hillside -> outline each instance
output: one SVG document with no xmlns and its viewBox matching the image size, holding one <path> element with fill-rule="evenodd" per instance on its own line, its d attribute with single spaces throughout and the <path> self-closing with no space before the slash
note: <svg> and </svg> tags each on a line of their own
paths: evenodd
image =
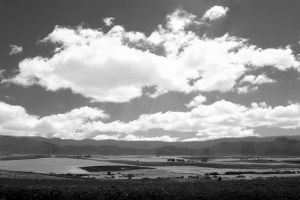
<svg viewBox="0 0 300 200">
<path fill-rule="evenodd" d="M 201 149 L 198 153 L 204 155 L 232 155 L 255 156 L 266 156 L 270 155 L 275 156 L 300 156 L 300 140 L 289 139 L 284 137 L 277 137 L 273 141 L 265 142 L 250 142 L 246 141 L 236 142 L 224 142 L 213 146 L 208 148 Z"/>
</svg>

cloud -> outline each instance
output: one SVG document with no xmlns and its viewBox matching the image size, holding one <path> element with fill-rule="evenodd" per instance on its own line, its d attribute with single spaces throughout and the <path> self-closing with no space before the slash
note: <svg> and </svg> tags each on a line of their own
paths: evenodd
<svg viewBox="0 0 300 200">
<path fill-rule="evenodd" d="M 206 101 L 206 97 L 202 95 L 197 95 L 199 96 L 194 97 L 192 101 L 187 104 L 186 106 L 191 108 L 192 107 L 196 107 L 200 105 Z"/>
<path fill-rule="evenodd" d="M 108 116 L 103 111 L 96 108 L 84 107 L 73 110 L 67 113 L 54 115 L 50 115 L 45 117 L 40 118 L 40 117 L 28 114 L 24 108 L 20 106 L 14 106 L 0 101 L 0 133 L 2 134 L 18 136 L 34 136 L 55 137 L 81 139 L 86 137 L 85 132 L 86 127 L 93 121 L 107 118 Z"/>
<path fill-rule="evenodd" d="M 271 79 L 265 75 L 263 74 L 261 74 L 257 76 L 252 75 L 248 75 L 243 78 L 240 82 L 241 83 L 250 83 L 256 85 L 254 84 L 259 85 L 269 83 L 275 83 L 275 80 Z"/>
<path fill-rule="evenodd" d="M 93 139 L 98 140 L 118 140 L 135 141 L 161 141 L 170 142 L 174 142 L 178 141 L 178 137 L 171 137 L 168 135 L 159 136 L 153 137 L 145 137 L 132 134 L 128 134 L 124 136 L 125 135 L 120 134 L 117 134 L 113 135 L 98 135 L 93 138 Z"/>
<path fill-rule="evenodd" d="M 34 126 L 38 121 L 38 117 L 37 116 L 29 115 L 23 107 L 10 105 L 0 101 L 0 133 L 5 134 L 9 134 L 17 136 L 26 135 L 33 135 L 35 134 L 32 130 Z"/>
<path fill-rule="evenodd" d="M 170 142 L 174 142 L 178 141 L 178 138 L 177 137 L 173 138 L 167 135 L 160 136 L 154 137 L 146 137 L 138 136 L 131 134 L 129 134 L 124 137 L 124 140 L 131 141 L 161 141 Z"/>
<path fill-rule="evenodd" d="M 187 112 L 170 112 L 149 114 L 140 116 L 138 119 L 127 123 L 116 121 L 105 125 L 101 124 L 98 128 L 106 130 L 112 130 L 112 126 L 116 132 L 129 134 L 138 131 L 144 131 L 154 129 L 161 129 L 169 131 L 196 132 L 198 133 L 192 139 L 202 140 L 226 137 L 238 137 L 255 136 L 255 129 L 259 127 L 273 127 L 287 129 L 299 128 L 300 124 L 300 104 L 290 104 L 286 106 L 282 106 L 272 107 L 268 106 L 264 103 L 254 103 L 249 107 L 223 100 L 221 100 L 209 105 L 200 105 Z M 95 127 L 97 130 L 97 123 L 95 123 Z"/>
<path fill-rule="evenodd" d="M 171 32 L 174 32 L 183 31 L 186 27 L 195 22 L 196 16 L 183 10 L 179 9 L 178 9 L 174 11 L 174 12 L 167 16 L 167 28 L 171 30 Z"/>
<path fill-rule="evenodd" d="M 107 17 L 103 19 L 104 24 L 107 26 L 112 26 L 114 23 L 115 18 L 111 17 Z"/>
<path fill-rule="evenodd" d="M 21 54 L 23 51 L 23 47 L 21 46 L 13 45 L 9 45 L 10 49 L 9 55 L 12 56 L 10 55 L 14 55 Z"/>
<path fill-rule="evenodd" d="M 120 138 L 120 134 L 113 135 L 109 135 L 101 134 L 96 136 L 92 139 L 97 140 L 119 140 Z"/>
<path fill-rule="evenodd" d="M 263 49 L 251 44 L 245 39 L 231 36 L 227 34 L 217 38 L 208 38 L 204 36 L 199 36 L 188 27 L 199 25 L 195 15 L 182 10 L 177 10 L 166 17 L 167 22 L 165 26 L 161 25 L 148 36 L 140 32 L 126 31 L 124 27 L 118 25 L 112 26 L 108 32 L 104 32 L 100 29 L 92 29 L 80 27 L 70 28 L 57 26 L 42 42 L 56 44 L 55 54 L 49 58 L 39 57 L 27 58 L 19 63 L 19 74 L 12 78 L 1 82 L 10 82 L 24 86 L 39 85 L 49 90 L 54 91 L 67 88 L 84 96 L 100 102 L 126 102 L 141 96 L 144 87 L 154 87 L 157 91 L 150 95 L 154 98 L 169 91 L 175 91 L 184 93 L 210 91 L 228 92 L 233 90 L 242 76 L 259 68 L 271 66 L 280 70 L 285 70 L 292 68 L 299 70 L 299 62 L 290 47 Z M 158 53 L 159 48 L 162 53 Z"/>
<path fill-rule="evenodd" d="M 246 48 L 244 48 L 240 49 L 239 53 L 239 57 L 240 59 L 245 61 L 245 64 L 252 65 L 252 66 L 257 68 L 267 66 L 272 66 L 278 69 L 279 70 L 286 70 L 289 68 L 296 68 L 299 72 L 300 65 L 291 48 L 288 46 L 284 48 L 271 48 L 263 49 L 258 47 L 254 45 L 250 45 Z"/>
<path fill-rule="evenodd" d="M 118 121 L 104 122 L 109 117 L 104 111 L 97 108 L 86 107 L 78 108 L 66 113 L 40 117 L 28 114 L 24 108 L 20 106 L 14 106 L 0 101 L 0 134 L 19 136 L 31 136 L 58 137 L 66 139 L 83 139 L 87 138 L 100 139 L 139 140 L 153 140 L 174 141 L 189 140 L 202 140 L 226 137 L 237 137 L 254 136 L 256 128 L 261 127 L 291 129 L 300 128 L 300 105 L 297 103 L 274 107 L 268 106 L 264 103 L 253 103 L 248 107 L 225 100 L 221 100 L 207 105 L 201 104 L 194 107 L 190 110 L 185 112 L 174 112 L 172 111 L 141 115 L 138 119 L 127 122 Z M 138 134 L 152 129 L 169 131 L 169 135 L 164 135 L 153 137 L 142 136 Z M 189 138 L 184 137 L 185 132 L 190 132 L 197 133 Z M 172 136 L 172 131 L 177 131 L 176 136 Z M 178 132 L 182 132 L 183 136 L 178 135 Z"/>
<path fill-rule="evenodd" d="M 0 101 L 0 134 L 3 134 L 17 136 L 33 136 L 54 137 L 58 137 L 66 139 L 77 139 L 92 138 L 97 140 L 112 139 L 118 139 L 134 141 L 150 141 L 154 140 L 165 141 L 175 141 L 179 138 L 172 138 L 168 135 L 153 137 L 144 137 L 131 134 L 124 134 L 116 133 L 113 135 L 107 135 L 101 131 L 95 129 L 94 125 L 95 123 L 100 124 L 107 125 L 101 121 L 109 117 L 101 110 L 96 108 L 86 107 L 78 108 L 66 113 L 46 116 L 44 117 L 40 117 L 28 114 L 24 108 L 20 106 L 14 106 Z M 111 127 L 108 123 L 107 127 Z"/>
<path fill-rule="evenodd" d="M 82 107 L 73 110 L 67 113 L 61 114 L 52 115 L 40 118 L 37 124 L 35 124 L 34 130 L 43 135 L 41 136 L 54 137 L 67 138 L 78 139 L 82 139 L 87 137 L 90 129 L 92 128 L 91 126 L 91 122 L 105 119 L 109 116 L 101 110 L 96 108 L 86 107 Z"/>
<path fill-rule="evenodd" d="M 257 86 L 253 87 L 252 87 L 248 85 L 246 86 L 241 86 L 236 88 L 237 93 L 241 94 L 245 94 L 251 92 L 253 92 L 259 89 L 258 88 Z"/>
<path fill-rule="evenodd" d="M 212 7 L 208 10 L 205 13 L 202 18 L 202 20 L 207 21 L 212 21 L 217 20 L 221 18 L 224 18 L 229 10 L 229 8 L 228 7 L 218 6 L 214 6 Z"/>
<path fill-rule="evenodd" d="M 256 76 L 254 75 L 247 75 L 242 78 L 239 82 L 239 85 L 235 88 L 236 92 L 240 94 L 244 94 L 256 91 L 257 89 L 258 91 L 258 85 L 274 83 L 276 83 L 276 81 L 275 80 L 268 77 L 264 74 L 260 74 Z"/>
</svg>

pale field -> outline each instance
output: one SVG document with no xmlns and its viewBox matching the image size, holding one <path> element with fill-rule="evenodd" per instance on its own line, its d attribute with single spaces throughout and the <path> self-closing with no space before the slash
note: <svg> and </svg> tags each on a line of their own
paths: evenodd
<svg viewBox="0 0 300 200">
<path fill-rule="evenodd" d="M 88 172 L 79 168 L 80 167 L 88 166 L 103 165 L 101 166 L 113 165 L 112 163 L 81 159 L 65 158 L 42 158 L 38 159 L 34 159 L 16 160 L 0 161 L 0 170 L 20 171 L 40 173 L 49 173 L 64 174 L 68 173 L 79 174 L 84 174 L 88 173 Z"/>
</svg>

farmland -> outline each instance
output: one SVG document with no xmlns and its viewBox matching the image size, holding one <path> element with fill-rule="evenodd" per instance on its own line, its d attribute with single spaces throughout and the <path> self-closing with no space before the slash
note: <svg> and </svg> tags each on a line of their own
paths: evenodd
<svg viewBox="0 0 300 200">
<path fill-rule="evenodd" d="M 300 199 L 300 170 L 298 157 L 194 157 L 168 156 L 140 155 L 107 156 L 101 155 L 72 155 L 58 156 L 20 155 L 14 156 L 9 154 L 9 158 L 4 155 L 0 161 L 0 200 L 17 199 L 53 199 L 57 200 L 62 199 L 135 199 L 139 200 L 148 199 L 243 199 Z"/>
<path fill-rule="evenodd" d="M 20 159 L 19 154 L 15 161 L 11 155 L 8 160 L 6 159 L 0 160 L 0 177 L 9 178 L 28 177 L 29 175 L 34 178 L 34 174 L 37 174 L 37 177 L 46 176 L 61 177 L 66 175 L 84 178 L 109 179 L 128 179 L 129 175 L 133 179 L 142 179 L 173 178 L 184 177 L 182 178 L 195 177 L 202 178 L 207 175 L 215 175 L 219 176 L 223 179 L 251 179 L 259 177 L 271 177 L 275 176 L 280 177 L 300 176 L 300 165 L 296 162 L 299 158 L 238 158 L 222 157 L 208 158 L 204 161 L 198 159 L 185 157 L 184 158 L 173 156 L 174 157 L 141 156 L 100 156 L 94 155 L 86 157 L 82 156 L 49 157 L 47 158 L 36 156 L 30 156 L 25 159 Z M 294 162 L 285 162 L 286 160 Z M 272 162 L 269 160 L 277 160 Z"/>
</svg>

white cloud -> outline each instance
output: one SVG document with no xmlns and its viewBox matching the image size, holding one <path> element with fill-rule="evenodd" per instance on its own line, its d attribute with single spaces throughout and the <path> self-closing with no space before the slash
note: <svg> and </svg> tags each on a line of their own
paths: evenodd
<svg viewBox="0 0 300 200">
<path fill-rule="evenodd" d="M 246 86 L 241 86 L 236 88 L 237 93 L 241 94 L 245 94 L 251 92 L 253 92 L 259 89 L 258 88 L 257 86 L 253 87 L 248 85 Z"/>
<path fill-rule="evenodd" d="M 211 21 L 217 20 L 221 18 L 224 18 L 229 10 L 229 8 L 228 7 L 218 6 L 214 6 L 212 7 L 208 10 L 205 13 L 202 18 L 202 20 L 206 20 Z"/>
<path fill-rule="evenodd" d="M 171 138 L 170 136 L 166 135 L 154 137 L 144 137 L 132 134 L 121 134 L 107 135 L 94 127 L 94 123 L 107 125 L 101 121 L 109 116 L 102 111 L 96 108 L 84 107 L 75 109 L 69 112 L 62 114 L 51 115 L 43 117 L 34 116 L 27 113 L 23 107 L 10 105 L 0 101 L 0 134 L 19 136 L 33 136 L 56 137 L 67 139 L 78 139 L 91 138 L 97 131 L 98 133 L 92 138 L 97 140 L 112 139 L 118 140 L 119 139 L 133 141 L 133 140 L 140 141 L 150 141 L 154 140 L 163 141 L 175 141 L 179 138 Z M 108 128 L 113 128 L 108 124 L 107 124 Z"/>
<path fill-rule="evenodd" d="M 24 135 L 32 135 L 36 134 L 32 131 L 32 129 L 38 121 L 38 117 L 27 114 L 26 110 L 23 107 L 10 105 L 0 101 L 0 133 L 5 134 L 9 134 L 17 136 Z"/>
<path fill-rule="evenodd" d="M 56 27 L 42 42 L 55 43 L 58 47 L 54 56 L 50 58 L 36 57 L 24 59 L 19 65 L 20 72 L 16 77 L 5 81 L 27 86 L 38 84 L 49 90 L 55 91 L 60 89 L 69 88 L 74 92 L 93 99 L 95 101 L 125 102 L 141 96 L 143 87 L 155 86 L 157 90 L 152 97 L 156 97 L 169 91 L 175 91 L 187 93 L 194 91 L 218 91 L 225 92 L 233 90 L 237 83 L 238 79 L 246 73 L 261 67 L 272 66 L 280 70 L 285 70 L 289 68 L 295 68 L 299 70 L 299 62 L 295 57 L 290 47 L 282 48 L 262 49 L 254 45 L 248 44 L 246 39 L 239 38 L 226 35 L 222 37 L 212 39 L 198 36 L 190 30 L 189 26 L 198 24 L 194 15 L 181 10 L 176 10 L 175 12 L 167 16 L 166 28 L 161 25 L 147 38 L 142 32 L 127 31 L 121 26 L 114 26 L 106 33 L 98 29 Z M 156 48 L 162 48 L 166 53 L 158 55 L 154 53 Z M 191 85 L 189 80 L 193 80 Z"/>
<path fill-rule="evenodd" d="M 199 95 L 195 97 L 194 96 L 193 100 L 186 105 L 188 107 L 196 107 L 200 105 L 206 101 L 207 100 L 205 96 L 201 95 Z"/>
<path fill-rule="evenodd" d="M 249 92 L 250 89 L 249 86 L 241 86 L 243 87 L 239 87 L 235 90 L 237 90 L 237 93 L 241 94 L 245 94 Z"/>
<path fill-rule="evenodd" d="M 138 132 L 154 129 L 162 129 L 166 131 L 187 132 L 196 132 L 196 134 L 190 138 L 182 137 L 186 140 L 201 140 L 218 138 L 223 137 L 242 137 L 255 135 L 254 130 L 258 127 L 274 127 L 286 129 L 294 129 L 300 127 L 300 105 L 296 103 L 283 106 L 270 107 L 263 103 L 254 103 L 249 107 L 237 104 L 225 100 L 221 100 L 208 105 L 201 104 L 186 112 L 170 112 L 149 114 L 141 115 L 138 119 L 128 122 L 115 121 L 109 122 L 103 122 L 108 116 L 101 109 L 86 107 L 78 108 L 66 113 L 40 117 L 28 114 L 25 109 L 20 106 L 13 106 L 0 101 L 0 134 L 6 134 L 18 136 L 33 136 L 58 137 L 68 139 L 82 139 L 86 138 L 103 139 L 136 140 L 150 140 L 177 141 L 182 140 L 180 136 L 172 136 L 172 134 L 153 137 L 142 136 L 138 135 Z"/>
<path fill-rule="evenodd" d="M 177 137 L 173 138 L 167 135 L 160 136 L 154 137 L 144 137 L 131 134 L 126 135 L 123 139 L 129 141 L 160 141 L 171 142 L 175 142 L 179 139 Z"/>
<path fill-rule="evenodd" d="M 113 135 L 109 135 L 101 134 L 96 136 L 92 139 L 97 140 L 119 140 L 120 138 L 120 134 Z"/>
<path fill-rule="evenodd" d="M 170 112 L 150 114 L 141 116 L 137 119 L 128 123 L 118 122 L 118 121 L 105 125 L 106 131 L 111 130 L 121 133 L 133 133 L 137 131 L 144 131 L 158 128 L 169 131 L 197 132 L 196 138 L 199 140 L 211 139 L 225 137 L 238 137 L 253 136 L 255 128 L 263 126 L 270 127 L 274 127 L 287 129 L 291 129 L 300 127 L 300 104 L 292 104 L 285 106 L 270 107 L 263 103 L 253 103 L 251 107 L 248 107 L 223 100 L 221 100 L 209 105 L 200 105 L 187 112 Z M 97 130 L 97 125 L 94 126 Z"/>
<path fill-rule="evenodd" d="M 236 88 L 237 93 L 242 94 L 244 94 L 258 90 L 258 85 L 266 84 L 271 83 L 275 83 L 276 81 L 272 79 L 271 79 L 264 74 L 260 74 L 256 76 L 254 75 L 247 75 L 242 78 L 239 83 L 239 86 L 237 87 Z M 248 85 L 245 85 L 246 84 Z"/>
<path fill-rule="evenodd" d="M 118 140 L 135 141 L 161 141 L 170 142 L 174 142 L 178 141 L 178 137 L 174 137 L 174 138 L 169 136 L 169 135 L 158 136 L 154 137 L 145 137 L 132 134 L 123 135 L 121 134 L 117 134 L 113 135 L 98 135 L 93 138 L 93 139 L 98 140 Z"/>
<path fill-rule="evenodd" d="M 9 45 L 10 49 L 9 55 L 14 55 L 21 54 L 23 51 L 23 47 L 21 46 L 13 45 Z"/>
<path fill-rule="evenodd" d="M 171 32 L 177 32 L 182 31 L 188 26 L 193 23 L 196 18 L 196 16 L 183 10 L 177 9 L 176 11 L 167 16 L 167 28 L 171 30 Z"/>
<path fill-rule="evenodd" d="M 112 26 L 114 23 L 115 18 L 111 17 L 107 17 L 103 19 L 104 24 L 107 26 Z"/>
<path fill-rule="evenodd" d="M 275 80 L 271 79 L 265 75 L 263 74 L 261 74 L 256 76 L 252 75 L 248 75 L 243 78 L 240 82 L 241 83 L 250 83 L 255 85 L 259 85 L 269 83 L 275 83 Z"/>
<path fill-rule="evenodd" d="M 245 64 L 251 65 L 256 68 L 260 67 L 271 66 L 275 67 L 280 70 L 286 70 L 286 69 L 291 67 L 296 68 L 299 70 L 300 66 L 299 61 L 294 55 L 292 49 L 288 46 L 284 48 L 271 48 L 265 49 L 259 48 L 253 45 L 250 45 L 246 48 L 244 48 L 240 49 L 239 53 L 239 57 L 240 59 L 245 61 Z"/>
<path fill-rule="evenodd" d="M 95 108 L 85 107 L 75 109 L 67 113 L 47 116 L 42 118 L 28 114 L 24 108 L 20 106 L 14 106 L 0 101 L 0 133 L 5 134 L 19 136 L 35 136 L 56 137 L 67 138 L 80 139 L 85 138 L 87 133 L 85 131 L 92 121 L 103 119 L 108 117 L 103 111 Z"/>
<path fill-rule="evenodd" d="M 82 107 L 73 110 L 67 113 L 61 114 L 52 115 L 40 118 L 37 124 L 35 124 L 34 130 L 43 135 L 41 136 L 66 138 L 81 139 L 87 137 L 92 125 L 91 122 L 102 120 L 108 117 L 102 110 L 95 108 L 86 107 Z"/>
</svg>

